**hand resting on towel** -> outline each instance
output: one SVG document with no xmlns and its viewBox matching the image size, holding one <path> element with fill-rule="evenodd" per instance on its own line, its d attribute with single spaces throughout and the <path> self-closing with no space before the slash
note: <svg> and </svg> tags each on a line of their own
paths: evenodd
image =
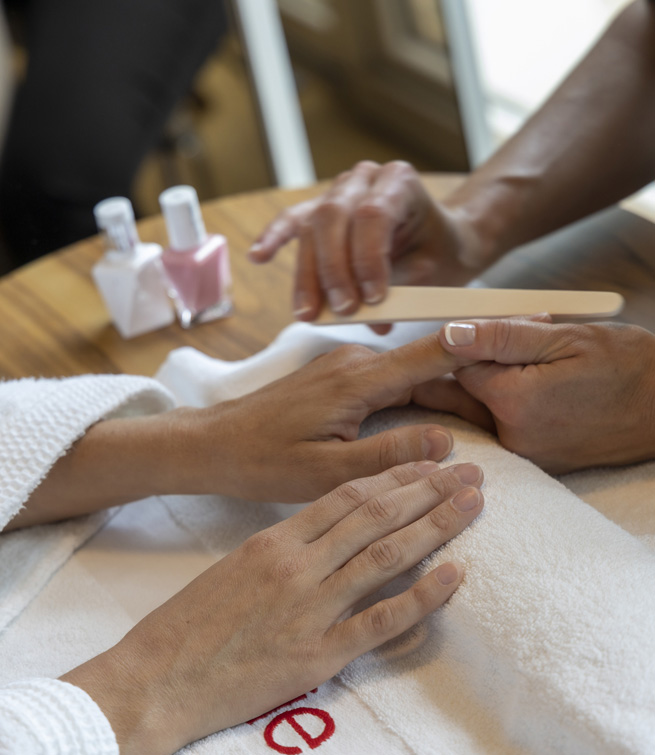
<svg viewBox="0 0 655 755">
<path fill-rule="evenodd" d="M 63 676 L 62 680 L 81 687 L 94 699 L 111 723 L 122 753 L 172 753 L 193 740 L 254 717 L 323 683 L 356 657 L 401 633 L 446 601 L 462 579 L 462 566 L 445 562 L 399 595 L 379 602 L 351 616 L 355 604 L 409 568 L 464 529 L 482 510 L 482 471 L 474 464 L 460 464 L 438 472 L 435 462 L 424 461 L 393 468 L 373 478 L 358 479 L 335 490 L 292 517 L 252 537 L 135 626 L 116 646 Z"/>
<path fill-rule="evenodd" d="M 626 464 L 655 458 L 655 336 L 639 327 L 615 324 L 551 324 L 544 322 L 508 319 L 452 323 L 444 326 L 439 335 L 442 347 L 452 353 L 462 365 L 471 360 L 470 366 L 463 366 L 454 372 L 458 384 L 444 391 L 440 380 L 417 387 L 412 396 L 416 402 L 429 407 L 454 412 L 495 432 L 505 447 L 532 460 L 551 473 L 564 473 L 591 466 Z"/>
<path fill-rule="evenodd" d="M 445 428 L 432 424 L 394 428 L 367 438 L 357 439 L 361 423 L 377 409 L 409 403 L 414 386 L 452 371 L 455 361 L 434 335 L 380 355 L 362 346 L 344 346 L 318 358 L 301 369 L 250 394 L 203 409 L 181 408 L 154 416 L 105 420 L 94 425 L 54 467 L 5 530 L 55 521 L 159 494 L 225 494 L 258 501 L 303 502 L 317 499 L 343 482 L 411 461 L 444 459 L 452 448 L 452 435 Z"/>
</svg>

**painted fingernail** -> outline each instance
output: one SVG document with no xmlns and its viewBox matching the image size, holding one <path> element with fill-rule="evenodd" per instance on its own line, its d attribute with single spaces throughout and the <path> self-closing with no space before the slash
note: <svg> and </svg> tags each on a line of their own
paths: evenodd
<svg viewBox="0 0 655 755">
<path fill-rule="evenodd" d="M 433 429 L 425 432 L 423 436 L 422 446 L 423 454 L 427 459 L 440 460 L 449 454 L 452 448 L 453 442 L 452 436 L 447 432 Z"/>
<path fill-rule="evenodd" d="M 469 487 L 460 491 L 453 497 L 452 502 L 456 509 L 462 512 L 467 512 L 479 505 L 481 494 L 477 488 Z"/>
<path fill-rule="evenodd" d="M 382 301 L 384 297 L 384 293 L 382 285 L 380 283 L 373 281 L 366 281 L 361 284 L 361 288 L 364 300 L 367 304 L 372 305 L 376 304 Z"/>
<path fill-rule="evenodd" d="M 328 290 L 327 294 L 330 307 L 335 313 L 340 313 L 348 309 L 352 305 L 353 301 L 352 297 L 350 297 L 345 289 L 337 288 Z"/>
<path fill-rule="evenodd" d="M 482 474 L 482 470 L 478 465 L 471 463 L 456 465 L 453 469 L 455 475 L 463 484 L 468 485 L 472 484 L 478 481 Z"/>
<path fill-rule="evenodd" d="M 446 325 L 444 330 L 447 343 L 452 346 L 467 346 L 474 343 L 476 334 L 476 325 L 465 323 L 458 323 L 454 322 Z"/>
<path fill-rule="evenodd" d="M 428 476 L 434 473 L 439 469 L 439 465 L 434 461 L 428 460 L 422 461 L 414 464 L 415 470 L 422 476 Z"/>
<path fill-rule="evenodd" d="M 445 586 L 450 585 L 458 579 L 459 575 L 459 570 L 456 564 L 451 562 L 440 565 L 435 571 L 435 575 L 440 583 Z"/>
</svg>

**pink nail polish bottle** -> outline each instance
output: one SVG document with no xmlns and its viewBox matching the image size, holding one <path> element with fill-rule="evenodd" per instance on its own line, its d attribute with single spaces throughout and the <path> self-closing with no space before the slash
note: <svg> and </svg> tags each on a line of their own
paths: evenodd
<svg viewBox="0 0 655 755">
<path fill-rule="evenodd" d="M 192 186 L 176 186 L 164 191 L 159 198 L 169 237 L 169 248 L 164 251 L 162 258 L 163 266 L 170 283 L 170 294 L 174 302 L 180 323 L 184 328 L 227 316 L 232 310 L 231 279 L 227 241 L 221 234 L 208 235 L 205 228 L 196 191 Z"/>
</svg>

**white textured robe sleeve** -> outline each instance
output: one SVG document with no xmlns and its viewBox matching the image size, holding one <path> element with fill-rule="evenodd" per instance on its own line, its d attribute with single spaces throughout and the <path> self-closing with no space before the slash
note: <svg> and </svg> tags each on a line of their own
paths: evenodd
<svg viewBox="0 0 655 755">
<path fill-rule="evenodd" d="M 113 730 L 100 709 L 88 694 L 79 688 L 65 682 L 49 679 L 34 679 L 13 683 L 0 688 L 0 755 L 119 755 L 119 749 Z"/>
<path fill-rule="evenodd" d="M 27 379 L 0 383 L 0 528 L 15 516 L 55 463 L 90 426 L 105 418 L 150 414 L 167 410 L 175 406 L 171 394 L 157 381 L 144 377 L 103 375 L 56 379 Z M 82 689 L 54 679 L 33 679 L 13 683 L 0 688 L 0 753 L 27 755 L 71 755 L 76 754 L 113 755 L 119 751 L 111 726 L 94 701 Z M 0 631 L 22 611 L 72 553 L 107 520 L 105 512 L 57 524 L 28 528 L 0 535 Z"/>
</svg>

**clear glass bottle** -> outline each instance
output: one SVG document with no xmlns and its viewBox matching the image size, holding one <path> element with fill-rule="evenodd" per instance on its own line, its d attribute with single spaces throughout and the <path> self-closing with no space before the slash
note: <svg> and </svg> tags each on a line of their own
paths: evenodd
<svg viewBox="0 0 655 755">
<path fill-rule="evenodd" d="M 102 201 L 95 206 L 94 213 L 97 225 L 104 238 L 106 251 L 102 258 L 92 269 L 93 279 L 102 296 L 114 323 L 121 336 L 128 339 L 169 325 L 176 319 L 169 298 L 161 263 L 162 247 L 158 244 L 141 242 L 136 227 L 133 209 L 129 199 L 122 197 L 114 197 Z"/>
<path fill-rule="evenodd" d="M 169 294 L 173 298 L 181 326 L 187 328 L 197 323 L 205 322 L 228 316 L 232 310 L 232 287 L 227 240 L 223 235 L 207 235 L 196 191 L 192 186 L 177 186 L 166 190 L 160 196 L 159 200 L 166 224 L 169 238 L 169 246 L 163 253 L 162 262 L 170 284 Z"/>
</svg>

